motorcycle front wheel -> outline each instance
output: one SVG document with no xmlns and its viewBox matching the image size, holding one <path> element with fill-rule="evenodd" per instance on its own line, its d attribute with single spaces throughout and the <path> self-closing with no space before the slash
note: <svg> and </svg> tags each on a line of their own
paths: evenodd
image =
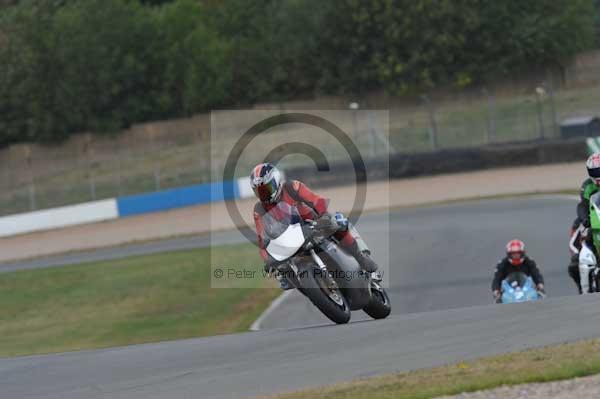
<svg viewBox="0 0 600 399">
<path fill-rule="evenodd" d="M 590 283 L 591 291 L 594 292 L 600 292 L 600 274 L 595 271 L 591 273 L 590 274 Z"/>
<path fill-rule="evenodd" d="M 345 324 L 350 320 L 351 314 L 350 308 L 348 302 L 341 292 L 334 280 L 327 276 L 316 267 L 308 272 L 302 274 L 299 279 L 301 286 L 301 292 L 327 317 L 332 321 L 338 324 Z"/>
</svg>

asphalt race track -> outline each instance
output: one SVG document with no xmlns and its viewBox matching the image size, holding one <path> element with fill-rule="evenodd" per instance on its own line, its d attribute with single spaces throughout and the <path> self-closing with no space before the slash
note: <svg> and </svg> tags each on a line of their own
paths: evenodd
<svg viewBox="0 0 600 399">
<path fill-rule="evenodd" d="M 393 313 L 387 320 L 360 322 L 361 311 L 353 314 L 353 323 L 343 326 L 331 325 L 309 306 L 304 298 L 291 294 L 263 322 L 264 331 L 93 351 L 0 360 L 1 398 L 242 398 L 285 390 L 291 390 L 391 372 L 433 366 L 464 359 L 598 336 L 600 329 L 600 296 L 572 296 L 576 290 L 566 274 L 568 229 L 574 215 L 575 201 L 562 197 L 544 197 L 497 200 L 400 210 L 367 215 L 360 221 L 359 228 L 380 263 L 391 262 L 385 277 L 389 282 Z M 544 273 L 549 298 L 542 302 L 513 305 L 492 305 L 489 286 L 495 263 L 502 254 L 505 242 L 514 237 L 523 239 Z M 384 250 L 389 237 L 389 252 Z M 388 220 L 390 229 L 383 228 Z"/>
<path fill-rule="evenodd" d="M 567 274 L 569 229 L 574 218 L 576 202 L 568 197 L 542 197 L 482 201 L 440 206 L 418 208 L 368 215 L 359 224 L 359 230 L 373 251 L 375 260 L 382 265 L 389 264 L 389 268 L 384 270 L 394 314 L 410 313 L 487 304 L 492 302 L 490 285 L 495 266 L 503 254 L 505 244 L 512 238 L 519 238 L 523 240 L 530 255 L 538 264 L 544 276 L 548 294 L 553 297 L 576 294 L 575 286 Z M 262 328 L 298 327 L 302 325 L 327 323 L 327 319 L 319 312 L 298 292 L 294 292 L 260 324 Z M 380 237 L 385 234 L 381 228 L 389 218 L 389 245 Z M 369 318 L 359 312 L 353 314 L 353 320 Z"/>
<path fill-rule="evenodd" d="M 94 399 L 103 398 L 152 399 L 194 398 L 203 399 L 219 398 L 223 399 L 242 398 L 284 390 L 290 390 L 379 374 L 438 365 L 470 358 L 579 339 L 597 337 L 600 326 L 600 296 L 594 295 L 585 297 L 554 298 L 541 303 L 480 307 L 392 316 L 384 321 L 357 323 L 341 326 L 325 326 L 287 330 L 274 330 L 95 351 L 76 352 L 58 355 L 29 357 L 0 361 L 0 383 L 3 398 Z"/>
</svg>

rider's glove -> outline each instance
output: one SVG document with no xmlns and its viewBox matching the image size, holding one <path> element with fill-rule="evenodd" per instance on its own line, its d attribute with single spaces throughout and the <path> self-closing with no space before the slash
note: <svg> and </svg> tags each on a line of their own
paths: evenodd
<svg viewBox="0 0 600 399">
<path fill-rule="evenodd" d="M 493 293 L 494 300 L 497 302 L 501 299 L 501 291 L 499 290 L 494 290 Z"/>
<path fill-rule="evenodd" d="M 336 220 L 330 214 L 326 212 L 319 217 L 316 221 L 316 229 L 324 233 L 332 234 L 338 230 L 338 225 Z"/>
<path fill-rule="evenodd" d="M 585 228 L 589 228 L 591 225 L 589 218 L 587 218 L 582 220 L 582 224 Z"/>
<path fill-rule="evenodd" d="M 537 285 L 537 290 L 539 294 L 543 297 L 545 297 L 545 289 L 544 284 L 541 283 Z"/>
</svg>

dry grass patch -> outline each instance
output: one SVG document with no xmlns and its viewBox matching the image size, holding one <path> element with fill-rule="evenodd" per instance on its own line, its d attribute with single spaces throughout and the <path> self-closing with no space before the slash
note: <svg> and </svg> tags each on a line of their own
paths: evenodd
<svg viewBox="0 0 600 399">
<path fill-rule="evenodd" d="M 292 393 L 268 397 L 274 399 L 316 399 L 320 398 L 335 399 L 423 399 L 493 388 L 498 386 L 537 382 L 545 382 L 586 376 L 600 373 L 600 339 L 585 341 L 484 358 L 431 369 L 393 374 Z"/>
</svg>

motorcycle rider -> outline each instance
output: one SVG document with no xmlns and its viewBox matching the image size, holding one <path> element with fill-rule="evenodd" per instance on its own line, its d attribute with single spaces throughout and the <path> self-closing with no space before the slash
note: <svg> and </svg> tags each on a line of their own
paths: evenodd
<svg viewBox="0 0 600 399">
<path fill-rule="evenodd" d="M 544 280 L 534 260 L 527 256 L 525 250 L 525 245 L 522 240 L 514 239 L 507 243 L 506 248 L 506 255 L 497 265 L 491 287 L 495 301 L 499 303 L 501 299 L 501 283 L 508 275 L 514 272 L 522 272 L 531 277 L 536 285 L 538 292 L 545 296 Z"/>
<path fill-rule="evenodd" d="M 315 194 L 304 184 L 296 180 L 284 181 L 280 171 L 273 165 L 269 163 L 262 163 L 255 166 L 250 176 L 251 187 L 259 200 L 254 207 L 254 218 L 261 256 L 265 262 L 265 271 L 272 273 L 275 269 L 276 261 L 270 257 L 265 248 L 265 244 L 262 238 L 264 231 L 263 216 L 282 201 L 296 207 L 303 220 L 331 219 L 331 215 L 327 212 L 328 200 Z M 337 231 L 334 236 L 345 250 L 355 258 L 363 271 L 373 274 L 377 271 L 378 265 L 370 258 L 370 251 L 360 249 L 355 238 L 348 229 Z M 292 288 L 284 277 L 279 279 L 282 289 L 288 289 Z"/>
<path fill-rule="evenodd" d="M 597 260 L 598 255 L 593 242 L 593 236 L 588 231 L 591 224 L 589 211 L 590 203 L 589 203 L 591 196 L 600 191 L 600 153 L 596 153 L 587 158 L 586 166 L 589 177 L 583 182 L 580 192 L 580 201 L 577 206 L 577 218 L 583 228 L 580 233 L 582 238 L 580 242 L 592 251 Z M 569 273 L 578 286 L 580 293 L 587 293 L 589 286 L 589 282 L 588 278 L 589 268 L 585 262 L 582 262 L 581 256 L 583 251 L 578 251 L 578 268 L 577 272 L 570 264 Z"/>
</svg>

